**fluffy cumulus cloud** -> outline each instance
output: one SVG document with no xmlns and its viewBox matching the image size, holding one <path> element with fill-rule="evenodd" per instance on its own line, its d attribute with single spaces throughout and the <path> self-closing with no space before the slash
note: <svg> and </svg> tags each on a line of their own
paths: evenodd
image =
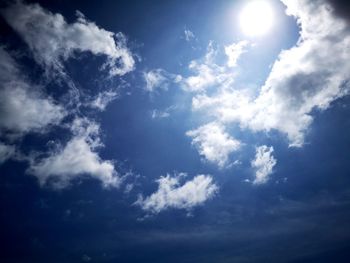
<svg viewBox="0 0 350 263">
<path fill-rule="evenodd" d="M 158 213 L 169 208 L 185 209 L 188 210 L 203 203 L 214 196 L 218 190 L 218 186 L 213 181 L 212 177 L 208 175 L 197 175 L 191 180 L 186 181 L 184 184 L 180 185 L 181 178 L 186 176 L 186 174 L 180 174 L 172 177 L 168 174 L 166 177 L 160 177 L 157 181 L 159 186 L 157 191 L 144 199 L 141 195 L 136 203 L 144 210 L 153 213 Z"/>
<path fill-rule="evenodd" d="M 277 162 L 275 158 L 273 156 L 273 146 L 269 147 L 265 145 L 263 145 L 256 148 L 256 153 L 255 158 L 251 163 L 252 168 L 255 169 L 255 178 L 253 182 L 253 184 L 260 185 L 258 184 L 263 184 L 267 182 L 269 178 L 269 175 L 272 174 L 274 166 L 275 166 Z"/>
<path fill-rule="evenodd" d="M 52 99 L 44 94 L 39 87 L 33 85 L 28 81 L 25 78 L 23 74 L 19 69 L 16 63 L 6 50 L 2 47 L 0 47 L 0 131 L 3 133 L 9 133 L 19 135 L 30 132 L 42 132 L 46 128 L 52 125 L 58 124 L 66 114 L 65 110 L 60 106 L 55 103 Z"/>
<path fill-rule="evenodd" d="M 229 156 L 232 152 L 236 151 L 241 147 L 241 143 L 237 140 L 233 138 L 225 131 L 223 126 L 217 123 L 213 122 L 199 127 L 198 129 L 188 131 L 186 134 L 192 138 L 192 143 L 203 157 L 210 162 L 217 164 L 219 167 L 223 168 L 228 162 Z"/>
<path fill-rule="evenodd" d="M 301 29 L 300 38 L 296 46 L 280 53 L 278 60 L 274 64 L 270 74 L 258 97 L 254 102 L 257 106 L 258 112 L 250 121 L 253 127 L 266 130 L 277 129 L 287 134 L 292 145 L 299 146 L 303 144 L 305 132 L 313 120 L 311 113 L 314 109 L 322 110 L 328 108 L 332 101 L 348 93 L 350 72 L 350 64 L 348 59 L 350 55 L 350 33 L 349 28 L 344 21 L 333 16 L 330 6 L 325 1 L 308 1 L 304 0 L 286 1 L 287 13 L 296 17 Z M 328 53 L 332 49 L 332 56 Z"/>
<path fill-rule="evenodd" d="M 224 123 L 238 123 L 243 128 L 247 128 L 253 131 L 264 131 L 277 130 L 287 135 L 289 142 L 291 146 L 302 146 L 305 139 L 305 134 L 313 120 L 312 114 L 313 110 L 323 110 L 328 108 L 331 102 L 344 95 L 348 94 L 350 65 L 348 58 L 350 57 L 350 30 L 345 21 L 334 16 L 330 5 L 326 2 L 321 0 L 315 1 L 301 0 L 293 1 L 283 0 L 287 8 L 287 14 L 295 16 L 300 28 L 300 37 L 296 45 L 290 49 L 281 52 L 272 69 L 265 83 L 257 95 L 252 94 L 246 90 L 229 89 L 225 86 L 220 85 L 215 95 L 200 94 L 195 96 L 193 100 L 193 110 L 205 110 L 210 114 L 216 116 L 218 120 Z M 332 49 L 332 56 L 328 53 Z M 214 81 L 206 81 L 211 84 Z"/>
<path fill-rule="evenodd" d="M 57 72 L 64 72 L 62 62 L 73 56 L 77 52 L 90 52 L 95 55 L 104 55 L 108 58 L 103 67 L 108 68 L 110 75 L 123 75 L 134 69 L 134 60 L 132 55 L 126 46 L 126 41 L 125 36 L 121 33 L 115 34 L 99 27 L 94 23 L 89 21 L 79 12 L 77 12 L 78 18 L 74 23 L 67 23 L 61 14 L 54 14 L 44 9 L 39 4 L 27 4 L 21 1 L 17 1 L 1 11 L 1 13 L 7 22 L 23 39 L 27 44 L 33 53 L 36 61 L 47 69 L 53 69 Z"/>
<path fill-rule="evenodd" d="M 181 75 L 176 75 L 168 72 L 162 69 L 155 69 L 143 73 L 143 76 L 146 84 L 145 89 L 147 91 L 151 93 L 156 91 L 160 89 L 167 90 L 170 84 L 173 83 L 179 83 L 182 79 Z"/>
<path fill-rule="evenodd" d="M 57 145 L 57 149 L 49 153 L 49 156 L 42 158 L 32 157 L 30 168 L 28 170 L 29 173 L 34 175 L 38 178 L 40 185 L 49 185 L 55 188 L 62 188 L 67 186 L 73 180 L 87 175 L 100 180 L 105 187 L 117 187 L 121 181 L 115 169 L 113 162 L 102 160 L 96 151 L 99 147 L 103 146 L 99 139 L 99 127 L 97 124 L 86 119 L 76 119 L 71 126 L 73 136 L 64 147 Z"/>
</svg>

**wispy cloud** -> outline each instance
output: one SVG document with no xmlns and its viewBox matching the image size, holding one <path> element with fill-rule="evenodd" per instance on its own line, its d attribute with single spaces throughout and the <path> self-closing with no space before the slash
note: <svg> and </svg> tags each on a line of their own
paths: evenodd
<svg viewBox="0 0 350 263">
<path fill-rule="evenodd" d="M 106 90 L 99 93 L 93 98 L 93 100 L 88 103 L 88 106 L 95 108 L 101 111 L 104 111 L 109 104 L 113 101 L 118 98 L 119 95 L 117 91 L 110 90 Z"/>
<path fill-rule="evenodd" d="M 168 72 L 162 69 L 154 69 L 152 70 L 143 72 L 143 76 L 146 84 L 145 87 L 144 87 L 146 91 L 152 93 L 157 91 L 161 89 L 162 90 L 168 90 L 169 85 L 172 83 L 179 83 L 182 79 L 181 75 L 176 75 Z"/>
<path fill-rule="evenodd" d="M 190 41 L 196 38 L 195 37 L 195 36 L 193 32 L 188 29 L 185 29 L 184 32 L 185 40 L 189 42 Z"/>
</svg>

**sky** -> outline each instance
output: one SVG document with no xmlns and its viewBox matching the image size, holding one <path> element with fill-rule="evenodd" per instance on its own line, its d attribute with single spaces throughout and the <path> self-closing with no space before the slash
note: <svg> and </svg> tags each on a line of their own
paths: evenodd
<svg viewBox="0 0 350 263">
<path fill-rule="evenodd" d="M 350 122 L 348 117 L 350 109 L 350 4 L 341 0 L 249 0 L 131 1 L 7 0 L 0 3 L 0 262 L 18 263 L 123 262 L 129 263 L 148 262 L 346 262 L 350 255 L 350 165 Z"/>
</svg>

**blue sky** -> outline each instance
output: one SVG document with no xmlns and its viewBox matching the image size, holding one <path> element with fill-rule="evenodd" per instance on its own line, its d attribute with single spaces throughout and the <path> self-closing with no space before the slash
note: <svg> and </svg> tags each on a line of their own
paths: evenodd
<svg viewBox="0 0 350 263">
<path fill-rule="evenodd" d="M 349 255 L 349 152 L 350 138 L 348 134 L 350 52 L 349 7 L 345 2 L 332 0 L 170 1 L 60 1 L 4 1 L 0 3 L 0 221 L 2 230 L 0 256 L 1 262 L 331 262 L 345 262 Z"/>
</svg>

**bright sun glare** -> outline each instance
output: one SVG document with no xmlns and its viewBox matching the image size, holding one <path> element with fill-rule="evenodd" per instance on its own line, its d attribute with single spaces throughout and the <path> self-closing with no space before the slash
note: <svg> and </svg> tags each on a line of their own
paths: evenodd
<svg viewBox="0 0 350 263">
<path fill-rule="evenodd" d="M 241 29 L 245 35 L 250 36 L 260 36 L 265 34 L 269 31 L 273 24 L 273 11 L 271 5 L 267 1 L 261 0 L 252 0 L 243 7 L 243 9 L 240 14 L 239 19 Z"/>
</svg>

